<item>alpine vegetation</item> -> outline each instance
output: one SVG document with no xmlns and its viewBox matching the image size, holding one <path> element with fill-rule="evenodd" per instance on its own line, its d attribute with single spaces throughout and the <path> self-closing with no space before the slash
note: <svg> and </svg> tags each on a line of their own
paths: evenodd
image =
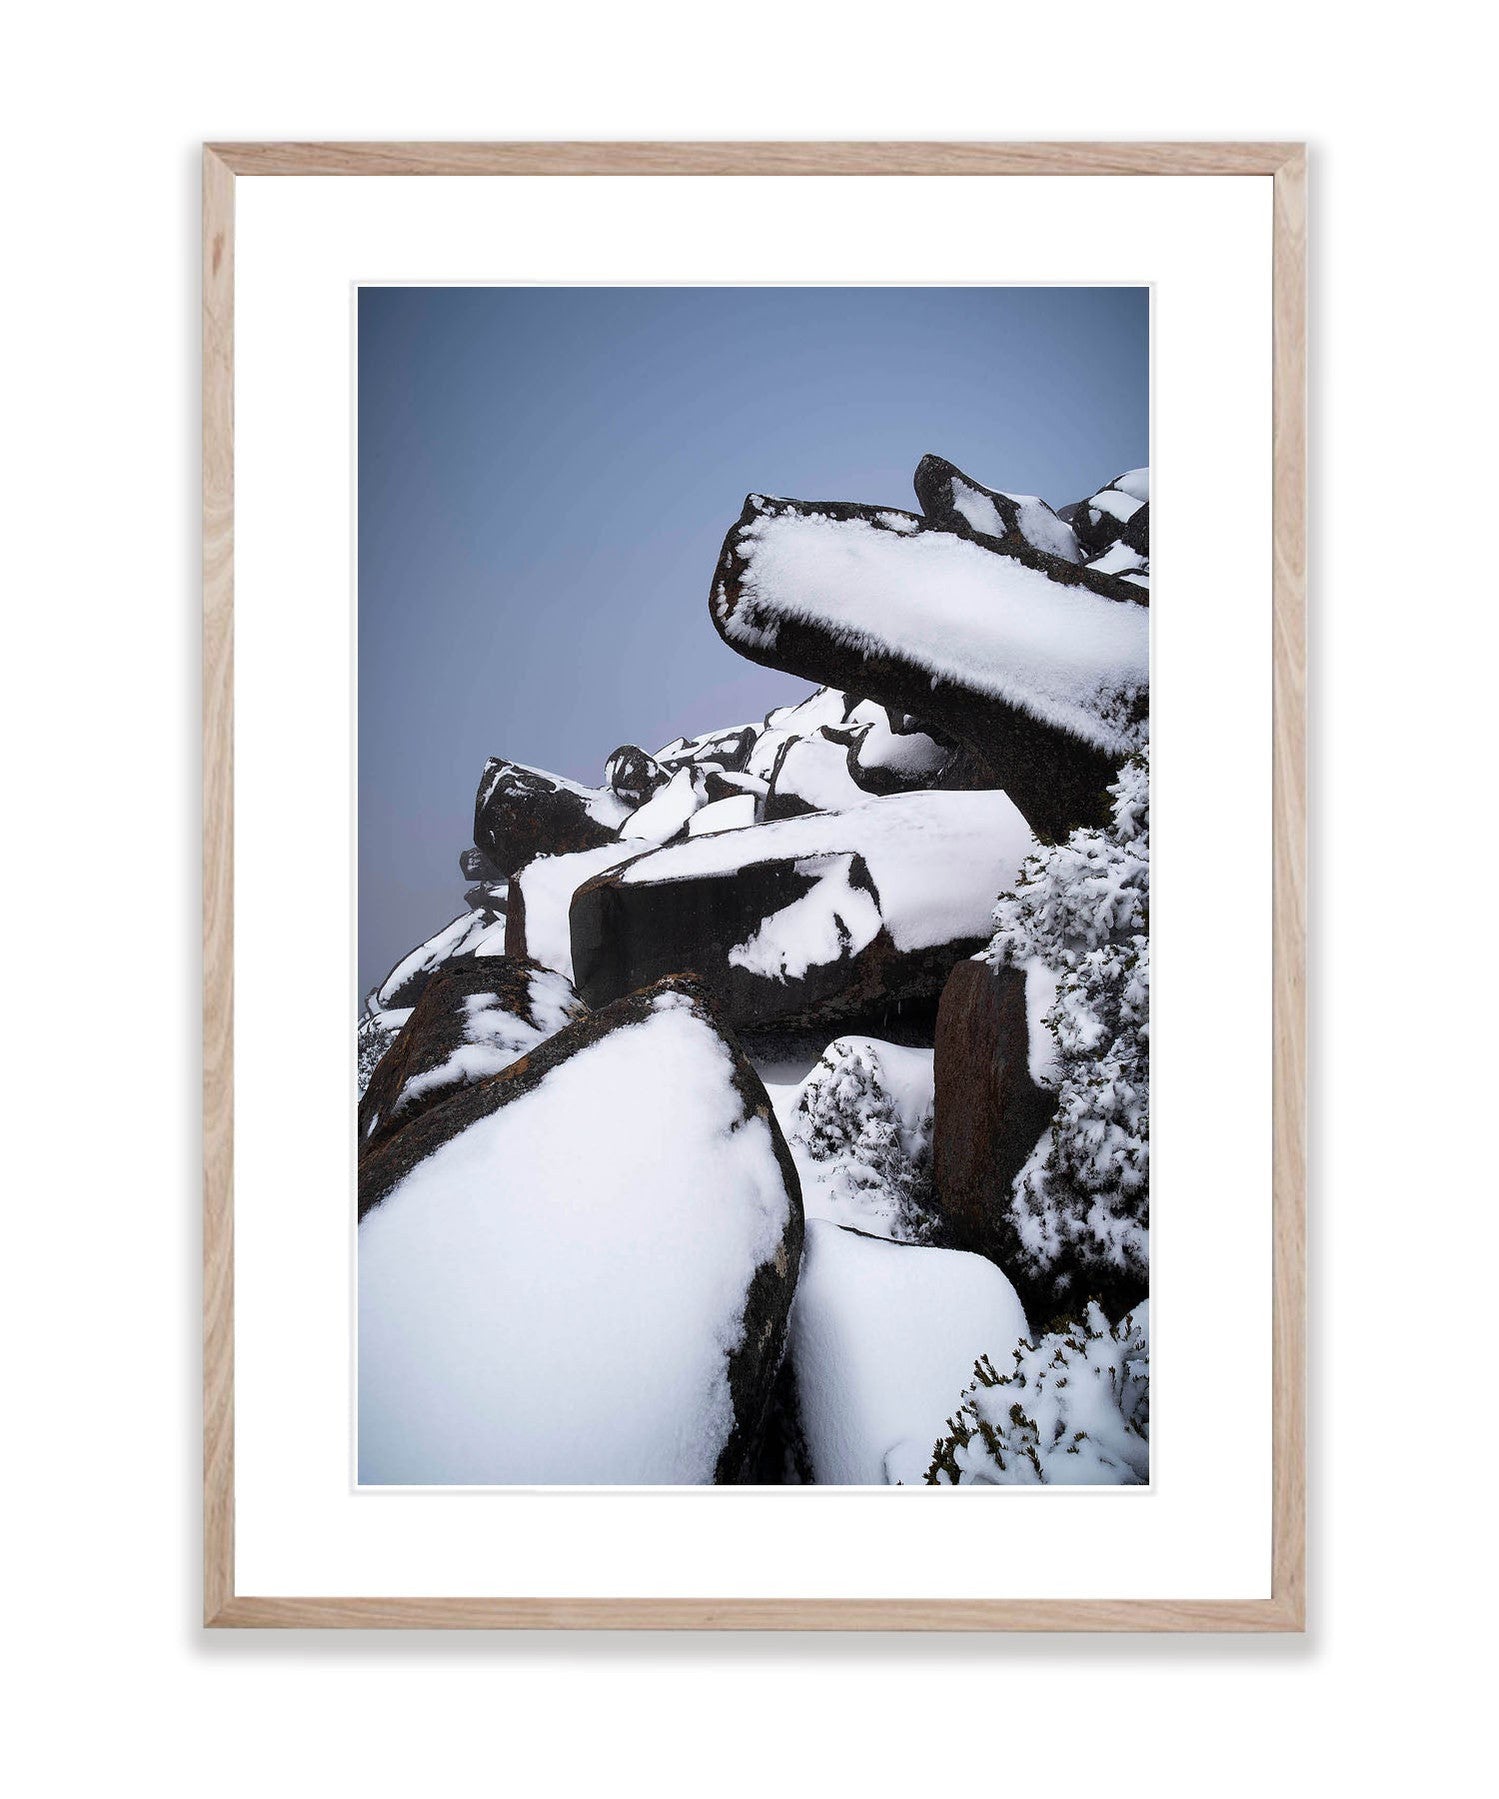
<svg viewBox="0 0 1499 1799">
<path fill-rule="evenodd" d="M 482 769 L 462 871 L 465 907 L 373 985 L 358 1026 L 359 1476 L 363 1484 L 1132 1484 L 1149 1479 L 1149 474 L 1130 469 L 1069 506 L 982 482 L 930 455 L 914 476 L 919 510 L 749 496 L 709 581 L 708 617 L 728 648 L 787 677 L 787 701 L 756 722 L 716 725 L 653 750 L 599 743 L 596 786 L 494 755 Z"/>
</svg>

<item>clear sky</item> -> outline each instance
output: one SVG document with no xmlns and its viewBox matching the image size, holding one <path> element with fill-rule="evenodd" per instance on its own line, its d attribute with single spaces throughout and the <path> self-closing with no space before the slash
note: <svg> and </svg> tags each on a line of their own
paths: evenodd
<svg viewBox="0 0 1499 1799">
<path fill-rule="evenodd" d="M 915 508 L 910 479 L 923 452 L 943 455 L 986 485 L 1066 504 L 1148 458 L 1148 289 L 600 288 L 362 288 L 358 299 L 360 975 L 366 991 L 399 957 L 463 908 L 457 853 L 471 841 L 473 799 L 485 758 L 494 753 L 594 784 L 610 751 L 628 741 L 652 751 L 676 736 L 744 722 L 809 689 L 738 658 L 716 635 L 706 603 L 721 541 L 750 491 Z"/>
</svg>

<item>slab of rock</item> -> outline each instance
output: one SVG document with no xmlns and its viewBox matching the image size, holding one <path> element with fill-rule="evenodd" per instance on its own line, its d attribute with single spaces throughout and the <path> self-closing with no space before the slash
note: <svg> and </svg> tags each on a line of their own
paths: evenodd
<svg viewBox="0 0 1499 1799">
<path fill-rule="evenodd" d="M 613 840 L 631 810 L 611 788 L 590 789 L 570 780 L 499 758 L 489 759 L 476 796 L 474 842 L 505 879 L 539 856 L 564 854 L 594 848 Z"/>
<path fill-rule="evenodd" d="M 938 1009 L 934 1064 L 933 1172 L 936 1207 L 954 1244 L 995 1258 L 1020 1286 L 1029 1310 L 1035 1298 L 1018 1278 L 1009 1205 L 1014 1181 L 1052 1121 L 1058 1101 L 1057 1093 L 1041 1083 L 1048 1076 L 1050 1044 L 1039 1018 L 1051 996 L 1039 970 L 1032 977 L 1013 967 L 992 968 L 982 960 L 966 960 L 951 970 Z M 1034 986 L 1028 1007 L 1028 977 Z"/>
<path fill-rule="evenodd" d="M 910 513 L 838 503 L 811 503 L 752 495 L 725 542 L 710 596 L 710 613 L 724 641 L 751 660 L 873 698 L 924 720 L 982 757 L 1040 835 L 1058 839 L 1080 824 L 1102 825 L 1109 816 L 1108 786 L 1119 764 L 1138 744 L 1148 704 L 1149 652 L 1148 592 L 1135 583 L 1064 561 L 1019 540 L 1001 543 L 938 529 Z"/>
<path fill-rule="evenodd" d="M 511 883 L 507 904 L 504 950 L 509 956 L 529 956 L 574 981 L 569 916 L 574 894 L 581 885 L 640 852 L 640 846 L 615 842 L 570 855 L 541 857 L 526 866 Z"/>
<path fill-rule="evenodd" d="M 988 935 L 995 896 L 1012 885 L 1035 839 L 1003 792 L 956 794 L 916 793 L 869 799 L 845 812 L 811 814 L 667 845 L 577 885 L 571 903 L 571 962 L 575 987 L 590 1005 L 600 1006 L 662 975 L 685 970 L 704 979 L 735 1026 L 831 1024 L 939 993 L 953 964 L 973 953 Z"/>
<path fill-rule="evenodd" d="M 363 1160 L 360 1172 L 359 1297 L 359 1479 L 368 1484 L 687 1483 L 740 1481 L 752 1471 L 784 1345 L 805 1230 L 796 1172 L 760 1081 L 697 983 L 675 979 L 576 1022 L 506 1069 L 434 1106 Z"/>
<path fill-rule="evenodd" d="M 752 725 L 728 728 L 689 739 L 679 737 L 658 752 L 656 759 L 662 767 L 672 771 L 688 764 L 704 768 L 712 767 L 724 772 L 737 772 L 743 770 L 759 734 L 759 728 Z"/>
<path fill-rule="evenodd" d="M 1129 470 L 1072 507 L 1072 526 L 1085 557 L 1091 561 L 1102 556 L 1114 543 L 1122 541 L 1144 557 L 1149 555 L 1148 521 L 1149 469 Z"/>
<path fill-rule="evenodd" d="M 476 883 L 494 883 L 505 879 L 500 871 L 484 853 L 476 847 L 467 847 L 460 852 L 459 861 L 460 870 L 465 880 Z"/>
<path fill-rule="evenodd" d="M 370 1013 L 407 1009 L 414 1006 L 435 970 L 453 960 L 503 952 L 506 927 L 505 912 L 491 909 L 467 909 L 402 958 L 369 995 L 365 1004 Z"/>
<path fill-rule="evenodd" d="M 499 1072 L 587 1011 L 563 976 L 528 959 L 493 956 L 445 963 L 434 972 L 406 1022 L 377 1063 L 362 1096 L 358 1114 L 358 1136 L 361 1157 L 459 1090 Z"/>
<path fill-rule="evenodd" d="M 914 487 L 925 518 L 941 529 L 1009 544 L 1019 540 L 1041 552 L 1073 564 L 1085 560 L 1072 526 L 1037 496 L 1006 494 L 981 485 L 945 459 L 929 454 L 923 457 L 914 476 Z"/>
</svg>

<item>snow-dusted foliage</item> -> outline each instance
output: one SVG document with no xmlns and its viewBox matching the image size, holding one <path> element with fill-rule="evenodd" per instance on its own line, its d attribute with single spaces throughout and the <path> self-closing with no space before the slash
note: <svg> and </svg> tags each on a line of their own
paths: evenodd
<svg viewBox="0 0 1499 1799">
<path fill-rule="evenodd" d="M 842 1037 L 831 1043 L 805 1082 L 785 1130 L 803 1178 L 809 1212 L 901 1241 L 922 1242 L 930 1235 L 932 1101 L 930 1055 L 860 1037 Z M 909 1062 L 925 1074 L 925 1090 L 901 1073 Z M 916 1087 L 915 1104 L 903 1089 Z"/>
<path fill-rule="evenodd" d="M 1143 1305 L 1111 1327 L 1100 1306 L 1090 1301 L 1084 1318 L 1015 1348 L 1013 1372 L 1000 1374 L 986 1355 L 975 1364 L 975 1384 L 967 1390 L 945 1436 L 937 1441 L 925 1481 L 932 1485 L 983 1484 L 1131 1485 L 1149 1480 L 1149 1361 L 1148 1306 Z"/>
<path fill-rule="evenodd" d="M 1149 758 L 1147 750 L 1131 758 L 1113 787 L 1113 818 L 1106 830 L 1075 830 L 1065 842 L 1028 858 L 1014 892 L 1001 896 L 987 959 L 994 965 L 1039 963 L 1056 975 L 1056 994 L 1041 1023 L 1055 1037 L 1057 1056 L 1048 1074 L 1060 1097 L 1054 1123 L 1015 1182 L 1008 1213 L 1017 1278 L 1048 1289 L 1059 1309 L 1089 1293 L 1145 1287 L 1148 1278 L 1149 1186 Z"/>
<path fill-rule="evenodd" d="M 402 1025 L 410 1016 L 409 1008 L 393 1012 L 366 1013 L 360 1018 L 357 1028 L 357 1088 L 359 1096 L 363 1096 L 376 1066 L 395 1039 Z"/>
</svg>

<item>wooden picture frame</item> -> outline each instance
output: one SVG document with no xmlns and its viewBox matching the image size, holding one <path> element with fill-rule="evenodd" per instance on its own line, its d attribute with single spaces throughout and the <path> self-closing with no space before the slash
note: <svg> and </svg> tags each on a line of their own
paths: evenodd
<svg viewBox="0 0 1499 1799">
<path fill-rule="evenodd" d="M 203 149 L 204 1622 L 211 1627 L 1297 1632 L 1305 1627 L 1306 147 L 1296 143 L 233 143 Z M 233 840 L 234 417 L 235 184 L 239 176 L 1255 176 L 1273 178 L 1273 1391 L 1272 1593 L 1255 1600 L 276 1597 L 241 1593 L 235 1586 L 233 1345 Z"/>
</svg>

